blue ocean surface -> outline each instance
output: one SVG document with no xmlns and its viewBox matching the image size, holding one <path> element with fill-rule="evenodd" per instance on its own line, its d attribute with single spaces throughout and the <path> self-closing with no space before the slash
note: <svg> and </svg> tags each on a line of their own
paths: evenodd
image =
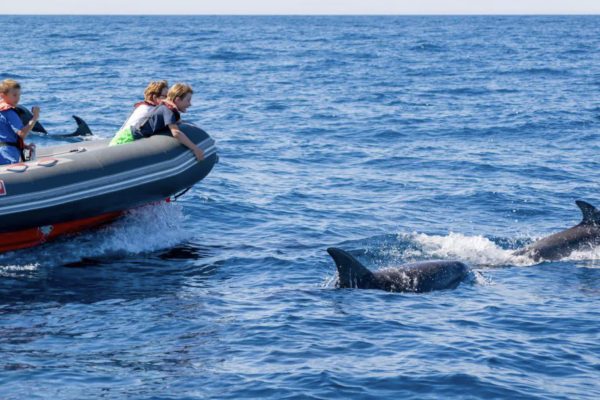
<svg viewBox="0 0 600 400">
<path fill-rule="evenodd" d="M 511 253 L 536 239 L 579 223 L 581 215 L 574 202 L 580 198 L 600 207 L 600 17 L 214 17 L 2 16 L 0 79 L 15 78 L 23 85 L 21 104 L 42 107 L 41 120 L 51 134 L 73 131 L 72 113 L 86 119 L 98 139 L 110 137 L 120 127 L 150 80 L 184 81 L 194 86 L 193 105 L 184 118 L 204 128 L 218 142 L 220 161 L 209 176 L 176 202 L 137 209 L 112 225 L 33 248 L 0 255 L 0 399 L 248 399 L 449 399 L 600 399 L 600 250 L 579 251 L 560 261 L 538 263 Z M 336 268 L 325 251 L 330 245 L 346 249 L 373 270 L 418 260 L 457 259 L 471 266 L 471 276 L 455 289 L 419 294 L 335 288 Z M 34 136 L 38 147 L 62 143 L 56 138 Z"/>
</svg>

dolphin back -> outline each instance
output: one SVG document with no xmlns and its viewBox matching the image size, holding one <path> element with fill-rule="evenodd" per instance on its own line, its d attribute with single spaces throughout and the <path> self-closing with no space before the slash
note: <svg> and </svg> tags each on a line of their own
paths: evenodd
<svg viewBox="0 0 600 400">
<path fill-rule="evenodd" d="M 395 281 L 396 291 L 407 291 L 420 293 L 437 290 L 452 289 L 456 288 L 464 278 L 469 274 L 469 267 L 463 263 L 458 261 L 425 261 L 416 263 L 406 264 L 398 269 L 396 273 L 402 279 L 393 279 L 388 271 L 388 280 Z"/>
<path fill-rule="evenodd" d="M 23 125 L 27 125 L 33 117 L 33 115 L 30 110 L 25 107 L 21 105 L 17 105 L 15 109 Z M 33 126 L 32 131 L 41 133 L 46 134 L 48 133 L 44 127 L 43 127 L 39 121 Z"/>
<path fill-rule="evenodd" d="M 337 287 L 345 288 L 379 289 L 394 292 L 413 292 L 417 293 L 456 288 L 469 272 L 469 268 L 463 263 L 456 261 L 428 261 L 403 265 L 397 268 L 389 268 L 372 272 L 364 266 L 350 254 L 338 248 L 328 248 L 328 252 L 335 262 L 338 272 L 338 280 Z"/>
<path fill-rule="evenodd" d="M 581 222 L 577 225 L 567 229 L 550 235 L 538 240 L 534 243 L 526 248 L 513 252 L 514 255 L 519 256 L 525 255 L 537 262 L 541 260 L 558 260 L 568 256 L 574 251 L 584 248 L 594 247 L 600 244 L 600 210 L 596 209 L 593 205 L 581 200 L 575 202 L 582 212 L 583 218 Z"/>
<path fill-rule="evenodd" d="M 327 248 L 327 251 L 334 261 L 338 272 L 338 281 L 337 286 L 340 288 L 372 288 L 374 278 L 373 273 L 364 266 L 350 254 L 340 248 Z"/>
<path fill-rule="evenodd" d="M 583 215 L 583 219 L 581 223 L 591 225 L 600 225 L 600 211 L 590 204 L 586 202 L 581 200 L 577 200 L 576 203 L 580 209 Z"/>
<path fill-rule="evenodd" d="M 53 134 L 52 137 L 61 137 L 65 138 L 70 137 L 89 136 L 93 134 L 88 125 L 84 120 L 77 116 L 73 115 L 73 117 L 77 125 L 77 127 L 75 131 L 69 134 Z M 19 105 L 14 108 L 23 124 L 23 125 L 27 125 L 33 117 L 32 112 L 22 105 Z M 48 134 L 47 130 L 46 130 L 39 121 L 33 126 L 32 131 L 41 133 Z"/>
</svg>

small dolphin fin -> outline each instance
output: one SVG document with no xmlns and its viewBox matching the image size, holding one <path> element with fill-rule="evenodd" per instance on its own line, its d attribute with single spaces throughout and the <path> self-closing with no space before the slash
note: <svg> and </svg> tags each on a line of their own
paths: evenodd
<svg viewBox="0 0 600 400">
<path fill-rule="evenodd" d="M 92 135 L 92 132 L 88 125 L 84 120 L 77 116 L 73 115 L 72 117 L 76 120 L 77 127 L 76 131 L 72 134 L 70 135 L 75 136 L 87 136 Z"/>
<path fill-rule="evenodd" d="M 33 117 L 33 115 L 30 110 L 25 107 L 21 105 L 17 105 L 14 110 L 16 111 L 23 124 L 23 125 L 27 125 Z M 43 127 L 39 121 L 35 123 L 35 124 L 31 130 L 35 132 L 46 134 L 48 133 L 44 127 Z"/>
<path fill-rule="evenodd" d="M 39 133 L 48 134 L 47 130 L 43 127 L 39 121 L 38 122 L 37 121 L 32 129 L 32 131 L 38 132 Z"/>
<path fill-rule="evenodd" d="M 365 267 L 361 263 L 348 253 L 341 249 L 332 247 L 327 249 L 327 251 L 334 261 L 338 271 L 338 286 L 341 288 L 345 288 L 360 287 L 360 283 L 368 280 L 373 277 L 372 272 Z"/>
<path fill-rule="evenodd" d="M 583 216 L 582 224 L 600 225 L 600 210 L 596 209 L 593 205 L 581 200 L 577 200 L 576 203 L 582 212 Z"/>
<path fill-rule="evenodd" d="M 51 136 L 56 137 L 64 137 L 62 138 L 71 137 L 88 136 L 92 135 L 92 133 L 89 127 L 85 121 L 79 117 L 74 115 L 72 117 L 74 118 L 77 125 L 77 129 L 72 133 L 68 134 L 56 134 Z"/>
</svg>

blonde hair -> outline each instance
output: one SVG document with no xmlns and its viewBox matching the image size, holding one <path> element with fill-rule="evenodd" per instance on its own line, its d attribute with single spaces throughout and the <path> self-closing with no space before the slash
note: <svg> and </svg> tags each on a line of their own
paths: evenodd
<svg viewBox="0 0 600 400">
<path fill-rule="evenodd" d="M 176 83 L 169 89 L 167 97 L 167 100 L 172 101 L 173 101 L 177 98 L 181 98 L 185 97 L 188 93 L 193 95 L 193 91 L 191 86 L 183 83 Z"/>
<path fill-rule="evenodd" d="M 11 79 L 6 79 L 0 83 L 0 93 L 3 94 L 7 94 L 10 90 L 15 89 L 21 89 L 21 88 L 20 84 L 16 81 Z"/>
<path fill-rule="evenodd" d="M 163 90 L 164 89 L 168 87 L 168 83 L 165 79 L 160 81 L 151 81 L 147 87 L 144 92 L 144 100 L 148 101 L 152 100 L 152 96 L 160 97 L 161 94 Z"/>
</svg>

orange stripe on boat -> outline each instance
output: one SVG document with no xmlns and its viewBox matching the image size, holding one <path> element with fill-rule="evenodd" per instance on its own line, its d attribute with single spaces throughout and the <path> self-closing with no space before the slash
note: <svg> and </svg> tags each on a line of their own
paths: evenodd
<svg viewBox="0 0 600 400">
<path fill-rule="evenodd" d="M 59 223 L 45 226 L 10 232 L 0 233 L 0 252 L 16 250 L 35 246 L 54 239 L 59 236 L 78 232 L 105 224 L 114 220 L 124 213 L 119 211 L 103 214 L 98 216 L 82 219 Z"/>
</svg>

